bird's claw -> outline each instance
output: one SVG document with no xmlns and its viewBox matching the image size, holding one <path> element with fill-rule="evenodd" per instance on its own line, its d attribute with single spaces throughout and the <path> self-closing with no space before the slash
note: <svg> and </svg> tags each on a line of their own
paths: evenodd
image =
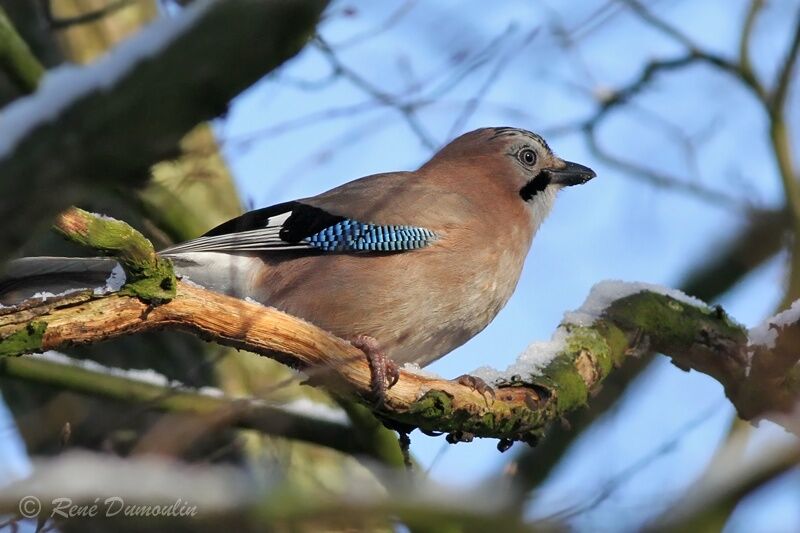
<svg viewBox="0 0 800 533">
<path fill-rule="evenodd" d="M 391 388 L 398 382 L 400 375 L 399 368 L 385 353 L 381 348 L 379 342 L 373 337 L 366 335 L 360 335 L 349 341 L 353 346 L 361 350 L 365 355 L 369 364 L 371 372 L 371 388 L 377 406 L 382 407 L 385 403 L 387 391 Z"/>
<path fill-rule="evenodd" d="M 496 400 L 496 394 L 494 388 L 489 385 L 482 379 L 478 377 L 466 374 L 464 374 L 453 380 L 457 383 L 468 387 L 484 396 L 490 396 L 492 400 Z"/>
</svg>

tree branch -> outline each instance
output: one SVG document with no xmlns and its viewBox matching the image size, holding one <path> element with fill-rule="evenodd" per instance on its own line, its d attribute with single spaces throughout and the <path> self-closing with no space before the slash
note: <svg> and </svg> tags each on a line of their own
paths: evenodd
<svg viewBox="0 0 800 533">
<path fill-rule="evenodd" d="M 765 0 L 751 0 L 750 6 L 746 15 L 740 36 L 739 45 L 739 67 L 742 77 L 751 86 L 758 86 L 760 93 L 765 94 L 766 92 L 761 85 L 757 78 L 751 62 L 750 51 L 750 45 L 754 26 L 759 13 L 764 8 Z"/>
<path fill-rule="evenodd" d="M 112 373 L 96 370 L 81 366 L 80 361 L 72 364 L 35 357 L 2 357 L 0 361 L 0 376 L 7 377 L 112 400 L 138 404 L 157 411 L 194 414 L 202 416 L 213 416 L 222 424 L 246 429 L 253 429 L 263 433 L 312 443 L 336 449 L 349 454 L 374 454 L 373 450 L 366 449 L 352 438 L 352 428 L 343 423 L 295 413 L 279 405 L 254 398 L 235 398 L 211 394 L 176 385 L 163 385 Z"/>
<path fill-rule="evenodd" d="M 35 91 L 44 72 L 44 68 L 31 51 L 27 44 L 17 32 L 4 10 L 0 7 L 0 67 L 20 91 L 27 94 Z"/>
<path fill-rule="evenodd" d="M 747 332 L 728 318 L 722 310 L 637 286 L 622 285 L 614 297 L 592 312 L 591 320 L 568 317 L 558 330 L 562 342 L 548 358 L 504 376 L 492 398 L 457 383 L 402 371 L 399 382 L 390 390 L 380 416 L 428 431 L 448 432 L 456 440 L 477 436 L 534 443 L 544 434 L 549 423 L 586 404 L 591 391 L 629 356 L 651 349 L 669 355 L 678 366 L 703 372 L 718 380 L 743 417 L 749 419 L 774 411 L 791 412 L 800 389 L 800 369 L 793 368 L 800 354 L 792 350 L 800 324 L 780 318 L 772 347 L 748 345 Z M 371 373 L 363 353 L 344 340 L 278 310 L 209 291 L 178 280 L 174 299 L 144 299 L 123 287 L 118 293 L 97 294 L 90 290 L 42 300 L 34 298 L 17 307 L 0 310 L 0 356 L 9 356 L 99 342 L 120 336 L 167 328 L 185 330 L 205 339 L 268 356 L 311 373 L 313 382 L 340 391 L 355 392 L 362 402 L 371 405 Z M 115 248 L 117 243 L 109 243 L 108 234 L 119 234 L 121 221 L 95 216 L 89 233 L 86 225 L 64 223 L 75 216 L 80 220 L 93 216 L 73 209 L 60 219 L 59 230 L 92 247 Z M 597 308 L 596 297 L 590 296 L 585 308 Z M 126 250 L 120 257 L 142 256 Z M 155 282 L 163 279 L 163 271 L 157 270 Z"/>
<path fill-rule="evenodd" d="M 770 104 L 775 113 L 779 113 L 783 110 L 795 67 L 800 53 L 800 11 L 798 11 L 796 18 L 794 32 L 783 62 L 778 71 L 778 77 L 772 95 Z"/>
</svg>

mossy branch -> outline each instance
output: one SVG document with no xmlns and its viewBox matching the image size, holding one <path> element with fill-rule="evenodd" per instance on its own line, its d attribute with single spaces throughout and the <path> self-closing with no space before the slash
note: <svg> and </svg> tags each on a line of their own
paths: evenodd
<svg viewBox="0 0 800 533">
<path fill-rule="evenodd" d="M 27 94 L 34 92 L 38 86 L 39 82 L 45 71 L 43 67 L 14 27 L 4 9 L 0 8 L 0 68 L 9 78 L 21 93 Z"/>
<path fill-rule="evenodd" d="M 72 207 L 57 217 L 54 228 L 65 237 L 79 244 L 113 256 L 118 260 L 126 275 L 126 282 L 122 293 L 134 295 L 151 302 L 166 301 L 175 297 L 176 278 L 170 261 L 157 255 L 153 246 L 146 237 L 124 222 L 90 213 L 81 209 Z"/>
<path fill-rule="evenodd" d="M 496 386 L 494 398 L 459 383 L 402 371 L 399 382 L 391 389 L 379 415 L 395 422 L 429 431 L 446 432 L 456 440 L 468 440 L 474 436 L 533 443 L 542 436 L 550 423 L 587 404 L 593 390 L 628 357 L 651 349 L 668 354 L 679 367 L 701 371 L 720 381 L 742 417 L 749 419 L 775 411 L 790 411 L 800 391 L 796 349 L 800 325 L 792 324 L 779 328 L 775 348 L 749 346 L 746 329 L 732 321 L 720 308 L 692 305 L 655 292 L 643 291 L 613 301 L 589 327 L 563 323 L 565 341 L 562 348 L 540 374 L 522 376 Z M 177 281 L 175 295 L 168 301 L 143 298 L 125 286 L 118 292 L 102 295 L 87 291 L 42 301 L 32 300 L 0 312 L 0 355 L 15 355 L 97 342 L 125 335 L 167 328 L 184 330 L 212 341 L 268 356 L 311 373 L 313 383 L 354 394 L 371 407 L 371 372 L 362 352 L 342 339 L 281 311 L 212 292 L 189 283 Z M 159 285 L 164 279 L 156 266 L 161 260 L 143 238 L 121 222 L 72 209 L 59 219 L 59 229 L 74 239 L 118 253 L 121 262 L 134 264 L 142 282 Z M 123 245 L 127 237 L 133 244 L 128 248 Z"/>
</svg>

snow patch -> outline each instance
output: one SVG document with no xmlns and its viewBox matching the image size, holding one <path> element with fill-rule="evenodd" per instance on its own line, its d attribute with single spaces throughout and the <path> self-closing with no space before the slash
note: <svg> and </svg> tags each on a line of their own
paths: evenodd
<svg viewBox="0 0 800 533">
<path fill-rule="evenodd" d="M 119 220 L 111 216 L 101 213 L 93 212 L 89 212 L 92 216 L 102 220 L 108 221 L 119 222 Z"/>
<path fill-rule="evenodd" d="M 749 330 L 749 346 L 763 346 L 770 349 L 775 347 L 778 337 L 778 330 L 786 326 L 800 322 L 800 299 L 794 302 L 789 309 L 767 319 L 764 323 Z"/>
<path fill-rule="evenodd" d="M 248 303 L 257 305 L 262 307 L 266 307 L 264 304 L 248 296 L 247 295 L 244 299 L 244 301 Z"/>
<path fill-rule="evenodd" d="M 594 285 L 584 303 L 579 309 L 565 313 L 562 323 L 567 323 L 585 327 L 591 326 L 614 301 L 645 291 L 668 296 L 682 303 L 695 307 L 699 307 L 703 309 L 708 309 L 708 305 L 704 302 L 688 295 L 679 290 L 665 287 L 659 285 L 639 282 L 627 282 L 616 280 L 605 280 Z"/>
<path fill-rule="evenodd" d="M 110 292 L 114 292 L 119 291 L 126 282 L 126 275 L 121 265 L 117 263 L 112 270 L 109 276 L 106 280 L 106 286 Z"/>
<path fill-rule="evenodd" d="M 434 379 L 443 379 L 441 376 L 431 371 L 423 369 L 421 366 L 415 363 L 406 363 L 402 366 L 402 370 L 424 377 Z"/>
<path fill-rule="evenodd" d="M 205 289 L 206 288 L 202 285 L 191 280 L 188 276 L 181 274 L 177 274 L 177 277 L 185 284 L 192 287 L 203 289 Z"/>
<path fill-rule="evenodd" d="M 46 291 L 40 291 L 33 294 L 30 298 L 33 299 L 41 299 L 41 301 L 45 301 L 52 298 L 56 298 L 61 297 L 84 290 L 86 290 L 82 288 L 71 288 L 66 290 L 59 293 L 54 293 Z"/>
<path fill-rule="evenodd" d="M 511 381 L 524 380 L 530 376 L 541 376 L 542 372 L 555 357 L 565 349 L 566 345 L 565 341 L 568 335 L 566 328 L 559 326 L 549 341 L 539 341 L 531 343 L 506 370 L 501 371 L 485 365 L 468 374 L 482 379 L 488 383 L 495 383 L 499 381 Z"/>
<path fill-rule="evenodd" d="M 341 409 L 319 402 L 317 402 L 305 397 L 300 397 L 286 403 L 275 406 L 288 412 L 323 421 L 345 424 L 349 424 L 349 419 L 346 413 Z"/>
<path fill-rule="evenodd" d="M 153 370 L 125 369 L 106 366 L 89 359 L 78 359 L 72 358 L 60 352 L 50 350 L 43 353 L 27 356 L 41 359 L 86 370 L 129 379 L 142 383 L 165 387 L 176 385 L 182 387 L 186 386 L 178 382 L 171 381 L 165 376 Z"/>
<path fill-rule="evenodd" d="M 208 386 L 196 388 L 190 387 L 179 381 L 169 379 L 165 376 L 151 369 L 125 369 L 103 365 L 93 360 L 76 359 L 56 351 L 47 351 L 40 354 L 34 354 L 27 356 L 42 359 L 59 364 L 66 365 L 111 376 L 120 377 L 141 383 L 162 387 L 184 390 L 206 396 L 219 398 L 229 396 L 219 388 Z M 315 419 L 344 424 L 349 424 L 349 418 L 343 410 L 302 397 L 286 403 L 277 404 L 256 398 L 245 398 L 245 399 L 274 408 Z"/>
<path fill-rule="evenodd" d="M 708 309 L 707 304 L 678 290 L 648 283 L 626 282 L 615 280 L 607 280 L 598 283 L 592 288 L 588 297 L 579 309 L 565 313 L 562 323 L 556 330 L 549 341 L 531 343 L 506 370 L 501 371 L 488 366 L 480 367 L 469 374 L 480 378 L 489 383 L 501 381 L 523 381 L 530 376 L 539 376 L 555 357 L 565 349 L 568 336 L 567 326 L 572 325 L 587 327 L 591 326 L 615 300 L 646 291 L 668 296 L 687 305 Z"/>
<path fill-rule="evenodd" d="M 121 265 L 117 263 L 110 273 L 103 286 L 95 287 L 92 294 L 99 296 L 113 292 L 118 292 L 123 287 L 127 280 L 126 275 Z"/>
</svg>

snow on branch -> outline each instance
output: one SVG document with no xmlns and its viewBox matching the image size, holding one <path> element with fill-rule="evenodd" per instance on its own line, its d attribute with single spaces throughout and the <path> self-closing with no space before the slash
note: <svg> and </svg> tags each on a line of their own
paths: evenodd
<svg viewBox="0 0 800 533">
<path fill-rule="evenodd" d="M 158 411 L 191 414 L 208 418 L 210 423 L 255 430 L 266 434 L 304 441 L 336 449 L 348 454 L 377 456 L 381 450 L 364 447 L 352 437 L 353 430 L 343 410 L 304 397 L 285 403 L 277 403 L 253 397 L 232 397 L 213 387 L 191 388 L 151 370 L 124 369 L 106 366 L 91 360 L 71 358 L 59 352 L 49 351 L 42 354 L 19 358 L 3 358 L 0 362 L 0 376 L 112 400 L 139 404 Z"/>
<path fill-rule="evenodd" d="M 177 154 L 179 139 L 197 124 L 222 114 L 233 97 L 299 51 L 312 32 L 326 2 L 322 0 L 198 0 L 174 16 L 162 18 L 110 52 L 107 56 L 86 67 L 62 66 L 46 74 L 37 92 L 14 102 L 0 112 L 0 218 L 5 222 L 0 229 L 0 257 L 6 257 L 26 241 L 32 224 L 47 220 L 100 186 L 136 185 L 147 177 L 150 165 Z"/>
<path fill-rule="evenodd" d="M 775 320 L 778 330 L 773 349 L 749 343 L 747 331 L 729 318 L 720 307 L 712 307 L 672 290 L 649 285 L 608 282 L 597 285 L 581 309 L 567 315 L 550 343 L 529 348 L 505 374 L 485 369 L 478 373 L 494 379 L 495 394 L 482 394 L 467 385 L 404 370 L 378 414 L 401 424 L 451 434 L 451 440 L 470 440 L 473 436 L 501 438 L 501 448 L 516 440 L 536 443 L 551 422 L 586 404 L 595 388 L 628 357 L 652 350 L 669 355 L 680 368 L 702 371 L 719 381 L 743 418 L 749 419 L 794 409 L 798 393 L 796 338 L 800 324 L 787 322 L 786 314 Z M 167 328 L 188 331 L 204 339 L 271 357 L 312 374 L 313 383 L 358 396 L 363 403 L 371 406 L 371 372 L 363 354 L 347 342 L 304 321 L 268 307 L 213 292 L 178 279 L 173 299 L 163 299 L 129 291 L 126 284 L 117 292 L 96 294 L 92 289 L 48 299 L 32 299 L 15 308 L 0 309 L 0 357 L 58 349 L 76 344 L 86 344 L 130 334 Z M 120 221 L 71 209 L 58 220 L 61 232 L 89 246 L 116 250 L 123 263 L 128 256 L 160 261 L 157 256 L 134 254 L 115 244 L 109 248 L 108 227 L 118 236 Z M 72 217 L 94 219 L 90 225 L 65 223 Z M 163 270 L 151 269 L 156 280 L 162 280 Z M 91 229 L 71 236 L 70 228 Z"/>
</svg>

